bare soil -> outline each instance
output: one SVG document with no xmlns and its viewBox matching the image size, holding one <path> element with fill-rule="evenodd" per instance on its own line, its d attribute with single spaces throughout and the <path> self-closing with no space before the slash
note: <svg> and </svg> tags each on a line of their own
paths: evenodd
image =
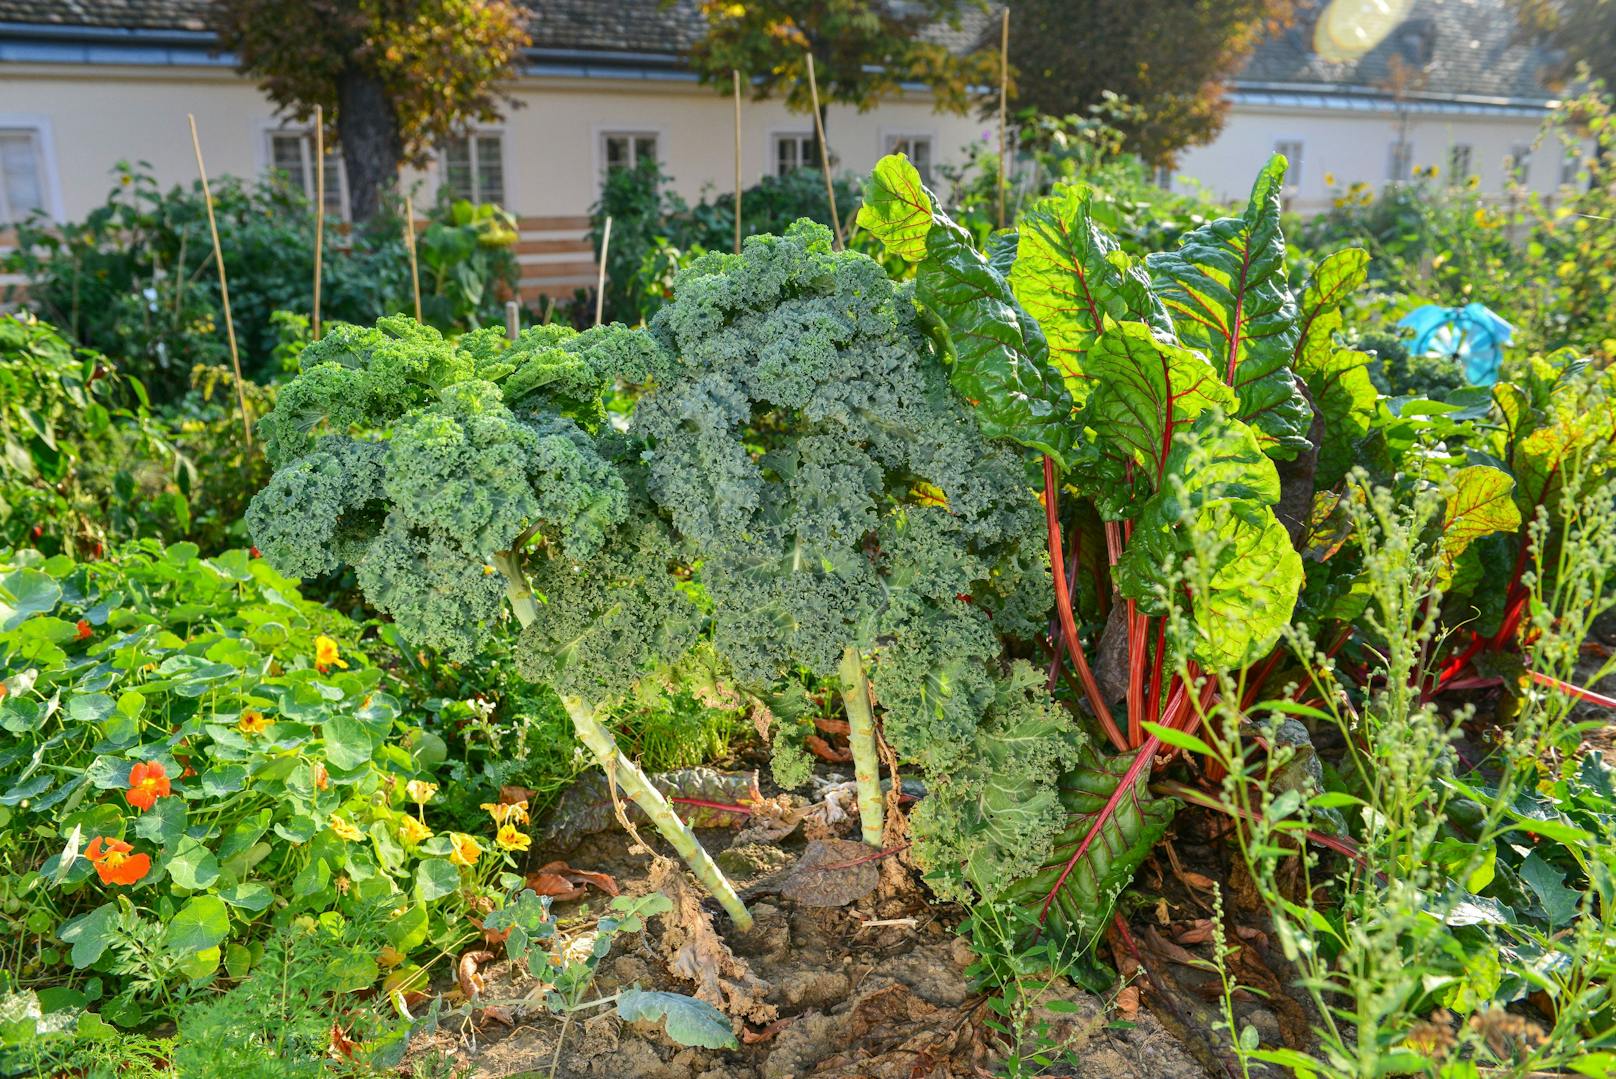
<svg viewBox="0 0 1616 1079">
<path fill-rule="evenodd" d="M 971 1079 L 1000 1074 L 1008 1046 L 986 1024 L 993 1016 L 984 997 L 972 993 L 964 971 L 973 958 L 966 942 L 954 931 L 958 910 L 932 904 L 919 886 L 893 887 L 897 874 L 884 871 L 882 887 L 841 908 L 803 905 L 766 889 L 749 902 L 757 923 L 749 933 L 738 934 L 710 903 L 702 904 L 693 882 L 613 831 L 589 837 L 570 851 L 533 851 L 535 866 L 563 855 L 575 868 L 609 871 L 628 895 L 661 889 L 686 908 L 652 919 L 645 932 L 621 936 L 595 978 L 599 995 L 634 985 L 706 996 L 733 1017 L 744 1044 L 736 1051 L 681 1048 L 650 1022 L 625 1024 L 609 1007 L 581 1013 L 565 1024 L 539 1005 L 476 1013 L 471 1020 L 418 1041 L 411 1058 L 441 1053 L 479 1076 L 524 1077 L 554 1074 L 561 1079 Z M 1051 1041 L 1074 1053 L 1080 1064 L 1033 1073 L 1094 1079 L 1201 1079 L 1208 1071 L 1135 997 L 1103 999 L 1064 981 L 1049 997 L 1076 1006 L 1071 1014 L 1045 1012 Z M 703 839 L 743 888 L 797 859 L 805 841 L 797 835 L 775 844 L 735 842 L 735 830 L 704 831 Z M 482 1000 L 508 1000 L 532 993 L 535 981 L 502 961 L 485 966 Z M 565 921 L 604 908 L 601 898 L 556 906 Z M 712 955 L 715 944 L 726 945 L 734 960 L 726 968 Z M 716 939 L 690 924 L 693 916 L 718 930 Z"/>
</svg>

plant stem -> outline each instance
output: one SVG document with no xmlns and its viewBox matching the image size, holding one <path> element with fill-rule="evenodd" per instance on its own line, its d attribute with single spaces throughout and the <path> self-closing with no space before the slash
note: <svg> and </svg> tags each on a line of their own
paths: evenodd
<svg viewBox="0 0 1616 1079">
<path fill-rule="evenodd" d="M 648 817 L 705 888 L 716 897 L 738 929 L 744 932 L 750 929 L 754 921 L 730 883 L 691 830 L 636 764 L 622 753 L 610 731 L 596 719 L 592 708 L 577 696 L 565 696 L 561 699 L 580 740 L 592 751 L 611 782 L 616 782 Z M 525 628 L 538 618 L 538 609 L 517 556 L 508 551 L 496 554 L 492 560 L 507 580 L 507 596 L 519 621 Z"/>
<path fill-rule="evenodd" d="M 865 843 L 875 847 L 882 846 L 884 829 L 883 806 L 873 712 L 870 706 L 869 690 L 859 651 L 850 645 L 844 648 L 838 671 L 844 708 L 849 722 L 849 741 L 854 760 L 862 838 Z"/>
<path fill-rule="evenodd" d="M 609 776 L 646 815 L 691 870 L 701 884 L 719 901 L 738 929 L 744 932 L 751 928 L 753 919 L 732 886 L 689 827 L 675 812 L 660 790 L 654 786 L 636 764 L 622 753 L 611 733 L 595 716 L 592 708 L 579 697 L 562 696 L 563 704 L 581 741 L 592 751 Z"/>
</svg>

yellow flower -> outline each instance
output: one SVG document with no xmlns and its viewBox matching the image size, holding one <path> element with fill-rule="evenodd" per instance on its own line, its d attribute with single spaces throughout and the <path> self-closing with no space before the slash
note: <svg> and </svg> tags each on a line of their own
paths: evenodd
<svg viewBox="0 0 1616 1079">
<path fill-rule="evenodd" d="M 315 638 L 315 665 L 319 671 L 324 672 L 333 666 L 346 669 L 350 666 L 340 658 L 339 646 L 336 641 L 324 635 L 320 635 Z"/>
<path fill-rule="evenodd" d="M 251 736 L 262 735 L 271 723 L 261 712 L 249 709 L 243 712 L 238 719 L 237 729 L 244 734 Z"/>
<path fill-rule="evenodd" d="M 468 867 L 474 864 L 480 856 L 483 849 L 480 844 L 474 837 L 461 833 L 451 833 L 452 850 L 448 858 L 454 864 Z"/>
<path fill-rule="evenodd" d="M 1334 188 L 1336 185 L 1336 178 L 1333 172 L 1327 171 L 1324 175 L 1324 181 L 1327 187 Z"/>
<path fill-rule="evenodd" d="M 432 799 L 437 790 L 437 785 L 423 780 L 413 779 L 406 784 L 406 793 L 409 800 L 419 805 L 423 805 Z"/>
<path fill-rule="evenodd" d="M 526 799 L 511 803 L 482 803 L 480 807 L 487 811 L 496 825 L 503 825 L 510 822 L 525 824 L 530 821 Z"/>
<path fill-rule="evenodd" d="M 949 503 L 945 493 L 938 486 L 922 481 L 915 484 L 910 493 L 920 505 L 940 507 L 949 510 Z"/>
<path fill-rule="evenodd" d="M 496 838 L 496 843 L 502 850 L 527 850 L 531 844 L 530 836 L 512 824 L 506 823 L 499 828 Z"/>
<path fill-rule="evenodd" d="M 340 816 L 334 814 L 330 819 L 330 827 L 337 836 L 347 841 L 354 842 L 362 840 L 364 835 L 357 826 Z"/>
<path fill-rule="evenodd" d="M 411 845 L 419 843 L 432 836 L 432 830 L 415 818 L 406 815 L 401 817 L 400 824 L 400 829 L 404 842 Z"/>
</svg>

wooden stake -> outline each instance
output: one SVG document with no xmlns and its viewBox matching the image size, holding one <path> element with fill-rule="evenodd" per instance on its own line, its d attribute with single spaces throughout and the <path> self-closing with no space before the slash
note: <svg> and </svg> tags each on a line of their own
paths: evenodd
<svg viewBox="0 0 1616 1079">
<path fill-rule="evenodd" d="M 188 113 L 188 120 L 201 182 L 213 246 L 214 260 L 217 267 L 227 336 L 243 427 L 246 450 L 249 454 L 253 447 L 250 415 L 244 392 L 244 382 L 233 324 L 226 273 L 213 205 L 194 115 Z"/>
<path fill-rule="evenodd" d="M 312 327 L 312 340 L 319 341 L 321 337 L 321 280 L 322 272 L 325 180 L 323 138 L 323 108 L 317 104 L 315 111 L 315 160 L 316 182 L 315 215 L 315 244 L 313 278 Z"/>
<path fill-rule="evenodd" d="M 739 254 L 741 250 L 742 234 L 742 172 L 741 93 L 740 76 L 738 70 L 732 69 L 734 107 L 735 147 L 734 155 L 735 181 L 734 206 L 734 253 Z"/>
<path fill-rule="evenodd" d="M 415 319 L 422 322 L 422 310 L 414 227 L 412 196 L 405 194 L 405 239 L 409 260 L 413 294 Z"/>
<path fill-rule="evenodd" d="M 999 169 L 997 199 L 997 223 L 1000 230 L 1006 226 L 1005 208 L 1007 179 L 1006 162 L 1007 151 L 1006 140 L 1006 129 L 1009 31 L 1010 10 L 1007 5 L 1002 11 L 1000 89 L 998 119 L 998 147 Z"/>
<path fill-rule="evenodd" d="M 813 54 L 807 52 L 807 70 L 810 86 L 812 108 L 821 161 L 821 165 L 827 196 L 833 231 L 833 243 L 836 250 L 842 250 L 843 244 L 830 167 L 829 154 L 820 111 Z"/>
<path fill-rule="evenodd" d="M 612 226 L 612 217 L 608 215 L 605 222 L 599 256 L 599 268 L 598 272 L 596 305 L 594 325 L 599 326 L 602 322 L 604 297 L 604 290 L 607 268 L 607 258 Z"/>
<path fill-rule="evenodd" d="M 507 301 L 505 306 L 507 338 L 514 342 L 520 334 L 520 303 L 513 299 Z"/>
</svg>

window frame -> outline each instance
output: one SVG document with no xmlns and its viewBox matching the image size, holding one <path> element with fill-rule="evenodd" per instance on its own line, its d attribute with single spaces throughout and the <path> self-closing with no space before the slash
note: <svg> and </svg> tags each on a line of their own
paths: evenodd
<svg viewBox="0 0 1616 1079">
<path fill-rule="evenodd" d="M 1530 143 L 1514 143 L 1506 156 L 1504 180 L 1505 190 L 1512 184 L 1524 187 L 1529 186 L 1534 146 Z"/>
<path fill-rule="evenodd" d="M 1447 161 L 1447 173 L 1450 186 L 1460 186 L 1468 183 L 1471 177 L 1480 175 L 1476 171 L 1474 144 L 1467 142 L 1450 142 L 1448 146 Z M 1458 164 L 1462 157 L 1464 168 L 1462 174 Z"/>
<path fill-rule="evenodd" d="M 901 152 L 895 144 L 901 141 L 915 142 L 924 140 L 928 145 L 928 160 L 923 167 L 915 163 L 913 154 L 906 154 L 920 173 L 924 184 L 933 184 L 939 162 L 937 151 L 938 139 L 936 131 L 924 129 L 898 128 L 885 128 L 881 130 L 880 156 Z"/>
<path fill-rule="evenodd" d="M 52 126 L 49 118 L 44 115 L 0 113 L 0 132 L 26 134 L 31 137 L 35 159 L 35 173 L 40 192 L 41 206 L 37 209 L 56 222 L 63 220 L 61 191 L 57 166 Z M 23 218 L 11 218 L 4 191 L 0 189 L 0 228 L 8 229 Z"/>
<path fill-rule="evenodd" d="M 796 129 L 779 129 L 769 131 L 769 155 L 767 159 L 767 176 L 778 178 L 786 175 L 779 170 L 779 147 L 782 142 L 789 140 L 798 143 L 799 164 L 795 167 L 799 170 L 805 168 L 818 169 L 818 151 L 817 136 L 812 130 L 804 131 Z M 803 149 L 811 149 L 813 159 L 811 163 L 801 157 Z"/>
<path fill-rule="evenodd" d="M 632 126 L 612 124 L 601 124 L 593 126 L 593 135 L 596 184 L 603 187 L 607 177 L 608 162 L 607 139 L 615 137 L 626 137 L 631 139 L 650 138 L 655 140 L 655 158 L 660 167 L 668 162 L 663 150 L 667 143 L 668 131 L 660 125 L 640 125 Z M 637 149 L 634 153 L 634 161 L 629 167 L 635 167 L 640 161 Z"/>
<path fill-rule="evenodd" d="M 512 186 L 507 134 L 503 127 L 477 127 L 457 137 L 467 140 L 473 193 L 469 200 L 474 203 L 493 203 L 508 210 Z M 479 173 L 481 150 L 477 144 L 480 139 L 494 139 L 499 143 L 500 165 L 500 199 L 482 198 L 482 182 Z M 449 189 L 447 146 L 440 146 L 437 157 L 438 184 L 454 198 L 466 197 Z"/>
<path fill-rule="evenodd" d="M 306 178 L 306 185 L 299 189 L 312 206 L 315 195 L 314 131 L 312 127 L 292 126 L 271 122 L 263 126 L 261 144 L 262 164 L 260 174 L 267 177 L 275 172 L 286 172 L 276 163 L 275 142 L 277 138 L 294 137 L 299 138 L 300 164 Z M 326 188 L 327 201 L 326 218 L 345 222 L 351 221 L 350 192 L 345 160 L 337 147 L 327 149 Z"/>
<path fill-rule="evenodd" d="M 1306 165 L 1307 159 L 1305 138 L 1299 135 L 1275 136 L 1272 141 L 1271 154 L 1283 154 L 1287 159 L 1287 168 L 1282 187 L 1282 194 L 1295 195 L 1301 187 L 1306 176 Z M 1291 146 L 1297 148 L 1294 153 L 1288 152 L 1285 148 Z"/>
</svg>

